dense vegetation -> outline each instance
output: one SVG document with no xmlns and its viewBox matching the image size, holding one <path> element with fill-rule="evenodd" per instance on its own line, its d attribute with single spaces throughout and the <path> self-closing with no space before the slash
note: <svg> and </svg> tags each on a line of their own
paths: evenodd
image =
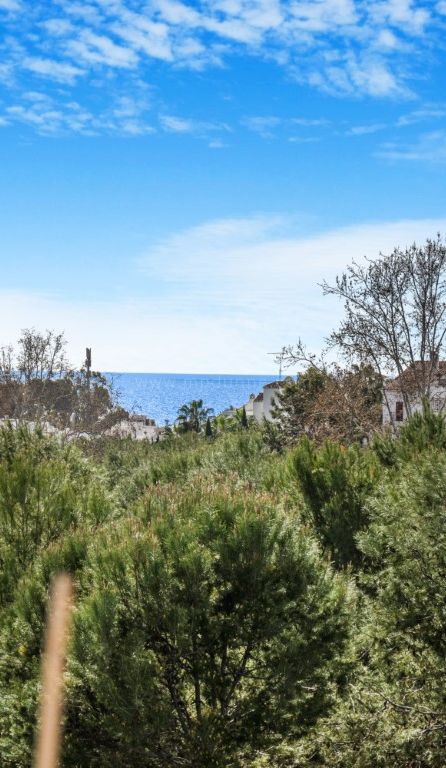
<svg viewBox="0 0 446 768">
<path fill-rule="evenodd" d="M 427 413 L 412 420 L 398 438 L 380 437 L 366 449 L 302 438 L 295 447 L 277 452 L 269 433 L 244 423 L 210 437 L 189 431 L 153 445 L 101 438 L 91 442 L 63 444 L 36 431 L 4 427 L 0 432 L 0 762 L 5 768 L 28 768 L 32 749 L 45 611 L 52 575 L 61 569 L 74 574 L 76 604 L 67 675 L 67 698 L 63 766 L 105 768 L 117 762 L 125 768 L 307 766 L 343 768 L 436 768 L 443 765 L 446 729 L 446 428 L 442 417 Z"/>
</svg>

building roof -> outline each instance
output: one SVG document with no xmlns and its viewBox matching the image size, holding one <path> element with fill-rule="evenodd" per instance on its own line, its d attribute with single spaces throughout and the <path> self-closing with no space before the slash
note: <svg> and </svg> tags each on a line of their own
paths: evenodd
<svg viewBox="0 0 446 768">
<path fill-rule="evenodd" d="M 426 375 L 429 375 L 432 363 L 428 361 L 417 361 L 412 365 L 408 367 L 399 375 L 393 379 L 387 381 L 385 387 L 387 390 L 399 392 L 403 384 L 406 387 L 415 384 L 418 377 L 422 376 L 423 372 L 423 364 Z M 435 369 L 432 373 L 431 382 L 441 386 L 446 387 L 446 360 L 435 362 Z"/>
<path fill-rule="evenodd" d="M 220 413 L 221 416 L 223 416 L 227 417 L 235 415 L 237 409 L 231 406 L 227 408 Z"/>
<path fill-rule="evenodd" d="M 283 386 L 285 382 L 284 380 L 279 380 L 281 381 L 274 381 L 264 385 L 264 389 L 277 389 L 283 387 Z"/>
<path fill-rule="evenodd" d="M 254 402 L 262 402 L 263 400 L 263 392 L 261 392 L 255 397 Z"/>
</svg>

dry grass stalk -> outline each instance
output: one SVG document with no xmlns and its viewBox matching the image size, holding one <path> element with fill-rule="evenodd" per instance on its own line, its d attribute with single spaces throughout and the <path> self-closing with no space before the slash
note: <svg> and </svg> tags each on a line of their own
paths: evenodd
<svg viewBox="0 0 446 768">
<path fill-rule="evenodd" d="M 68 636 L 70 613 L 72 601 L 72 583 L 70 577 L 66 575 L 59 575 L 54 582 L 48 618 L 45 654 L 44 653 L 42 676 L 42 690 L 39 715 L 39 725 L 35 755 L 34 768 L 57 768 L 59 761 L 59 757 L 61 737 L 61 723 L 63 703 L 63 677 Z"/>
</svg>

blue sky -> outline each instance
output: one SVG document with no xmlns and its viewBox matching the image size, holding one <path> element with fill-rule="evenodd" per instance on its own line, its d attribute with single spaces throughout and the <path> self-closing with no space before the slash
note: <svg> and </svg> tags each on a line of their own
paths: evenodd
<svg viewBox="0 0 446 768">
<path fill-rule="evenodd" d="M 446 0 L 208 0 L 204 2 L 113 0 L 35 2 L 0 0 L 0 267 L 0 345 L 16 338 L 21 328 L 31 325 L 65 330 L 74 362 L 81 361 L 85 345 L 93 346 L 96 366 L 107 370 L 265 373 L 275 369 L 269 353 L 301 336 L 316 350 L 339 316 L 341 308 L 322 297 L 317 282 L 332 278 L 350 261 L 446 231 L 446 106 L 445 81 Z"/>
</svg>

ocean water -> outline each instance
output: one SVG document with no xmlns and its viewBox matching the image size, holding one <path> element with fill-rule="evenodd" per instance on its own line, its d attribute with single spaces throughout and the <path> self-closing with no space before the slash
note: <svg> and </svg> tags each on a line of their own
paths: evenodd
<svg viewBox="0 0 446 768">
<path fill-rule="evenodd" d="M 120 373 L 107 373 L 106 375 L 118 395 L 118 401 L 127 409 L 138 413 L 142 413 L 155 420 L 158 425 L 164 425 L 166 421 L 172 424 L 175 420 L 180 406 L 194 399 L 202 399 L 205 406 L 213 408 L 216 415 L 230 406 L 239 407 L 247 401 L 251 393 L 258 394 L 265 384 L 278 379 L 274 375 L 184 374 Z"/>
</svg>

